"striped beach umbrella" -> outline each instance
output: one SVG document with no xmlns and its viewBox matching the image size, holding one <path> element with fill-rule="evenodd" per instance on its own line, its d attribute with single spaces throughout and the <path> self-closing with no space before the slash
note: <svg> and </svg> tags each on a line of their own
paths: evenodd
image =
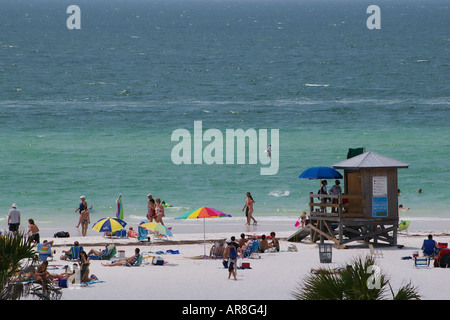
<svg viewBox="0 0 450 320">
<path fill-rule="evenodd" d="M 204 231 L 204 255 L 206 258 L 206 241 L 205 222 L 205 218 L 210 218 L 231 217 L 231 215 L 222 212 L 213 208 L 207 207 L 202 207 L 188 212 L 174 219 L 202 219 L 203 217 Z"/>
<path fill-rule="evenodd" d="M 108 218 L 103 218 L 98 221 L 93 225 L 92 229 L 99 232 L 110 232 L 111 234 L 116 231 L 122 229 L 126 226 L 126 222 L 118 218 L 114 217 L 106 217 Z"/>
<path fill-rule="evenodd" d="M 172 232 L 165 226 L 158 222 L 159 223 L 153 222 L 144 222 L 139 225 L 139 226 L 143 228 L 157 232 L 160 234 L 168 236 L 173 236 Z"/>
<path fill-rule="evenodd" d="M 231 217 L 231 215 L 226 214 L 213 208 L 207 207 L 201 207 L 188 212 L 176 218 L 177 219 L 191 219 L 208 218 L 229 217 Z"/>
</svg>

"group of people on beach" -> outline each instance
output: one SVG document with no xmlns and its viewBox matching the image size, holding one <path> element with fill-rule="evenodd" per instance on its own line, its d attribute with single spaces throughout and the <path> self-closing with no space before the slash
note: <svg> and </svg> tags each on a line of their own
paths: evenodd
<svg viewBox="0 0 450 320">
<path fill-rule="evenodd" d="M 16 203 L 13 203 L 10 210 L 8 214 L 8 230 L 15 236 L 19 231 L 21 220 L 21 216 L 20 212 L 17 208 Z M 24 235 L 28 236 L 28 243 L 39 243 L 40 241 L 39 229 L 32 218 L 28 219 L 29 224 L 27 233 Z"/>
<path fill-rule="evenodd" d="M 151 222 L 155 222 L 160 223 L 164 225 L 163 219 L 165 216 L 164 209 L 165 207 L 161 201 L 160 198 L 153 199 L 153 198 L 152 194 L 148 194 L 147 215 L 146 214 L 147 219 Z"/>
<path fill-rule="evenodd" d="M 61 260 L 69 260 L 74 262 L 73 267 L 69 267 L 69 265 L 65 265 L 62 273 L 54 273 L 48 271 L 49 264 L 48 259 L 45 259 L 37 266 L 33 264 L 26 267 L 23 270 L 18 276 L 17 280 L 22 281 L 34 281 L 49 280 L 57 285 L 61 285 L 60 280 L 64 279 L 68 282 L 80 284 L 82 283 L 87 284 L 93 280 L 98 280 L 96 276 L 89 274 L 89 270 L 90 260 L 88 255 L 79 244 L 76 240 L 74 245 L 81 249 L 78 252 L 78 257 L 73 257 L 73 252 L 72 248 L 66 251 L 62 250 Z M 48 255 L 53 256 L 57 252 L 52 248 L 54 243 L 53 241 L 44 240 L 42 244 L 43 246 L 41 250 L 37 251 L 38 253 L 44 250 L 47 252 L 52 252 Z"/>
<path fill-rule="evenodd" d="M 341 194 L 342 194 L 342 189 L 340 185 L 340 181 L 339 180 L 335 180 L 335 184 L 331 187 L 329 193 L 327 190 L 327 180 L 322 180 L 321 182 L 321 186 L 318 192 L 318 194 L 329 195 L 337 196 Z M 320 197 L 321 203 L 326 203 L 328 202 L 328 198 L 324 197 Z M 337 204 L 338 202 L 338 198 L 331 198 L 333 204 Z M 337 208 L 333 207 L 331 212 L 337 212 Z M 325 208 L 320 209 L 326 212 L 326 208 Z"/>
<path fill-rule="evenodd" d="M 240 238 L 236 243 L 236 238 L 232 236 L 223 242 L 217 242 L 210 248 L 210 259 L 217 259 L 222 258 L 224 267 L 228 268 L 229 273 L 228 280 L 233 276 L 234 280 L 237 280 L 236 276 L 237 268 L 237 258 L 245 258 L 254 253 L 262 253 L 270 251 L 279 252 L 280 250 L 280 245 L 275 232 L 270 232 L 271 243 L 268 242 L 268 238 L 264 234 L 260 236 L 252 235 L 250 239 L 247 239 L 245 234 L 241 232 Z"/>
</svg>

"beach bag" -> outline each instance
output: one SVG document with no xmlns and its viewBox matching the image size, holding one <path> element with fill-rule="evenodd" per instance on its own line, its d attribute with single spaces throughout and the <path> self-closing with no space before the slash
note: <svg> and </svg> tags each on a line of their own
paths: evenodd
<svg viewBox="0 0 450 320">
<path fill-rule="evenodd" d="M 298 251 L 296 246 L 293 244 L 289 245 L 289 246 L 287 250 L 289 252 L 296 252 Z"/>
<path fill-rule="evenodd" d="M 65 238 L 70 237 L 69 232 L 61 231 L 59 232 L 58 232 L 54 234 L 54 238 Z"/>
</svg>

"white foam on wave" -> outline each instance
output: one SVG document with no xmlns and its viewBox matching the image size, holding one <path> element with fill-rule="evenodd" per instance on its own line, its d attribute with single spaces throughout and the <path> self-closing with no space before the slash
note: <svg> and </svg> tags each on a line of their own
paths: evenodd
<svg viewBox="0 0 450 320">
<path fill-rule="evenodd" d="M 270 191 L 268 195 L 270 196 L 279 197 L 285 197 L 290 195 L 290 191 L 288 190 L 284 190 L 286 191 Z"/>
<path fill-rule="evenodd" d="M 305 86 L 310 87 L 329 87 L 329 85 L 327 84 L 312 84 L 309 83 L 305 84 Z"/>
</svg>

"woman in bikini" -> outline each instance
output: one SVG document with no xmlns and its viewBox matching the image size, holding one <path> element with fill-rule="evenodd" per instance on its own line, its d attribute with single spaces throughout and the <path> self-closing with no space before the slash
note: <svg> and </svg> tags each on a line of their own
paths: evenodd
<svg viewBox="0 0 450 320">
<path fill-rule="evenodd" d="M 148 208 L 147 219 L 151 222 L 156 221 L 156 207 L 155 200 L 152 198 L 151 198 L 148 203 Z"/>
<path fill-rule="evenodd" d="M 242 210 L 243 212 L 245 208 L 245 210 L 247 219 L 247 221 L 246 225 L 250 225 L 250 221 L 253 220 L 255 226 L 257 223 L 257 221 L 253 218 L 252 213 L 253 215 L 253 205 L 255 202 L 252 197 L 250 193 L 251 192 L 247 192 L 247 196 L 245 204 L 243 209 Z"/>
<path fill-rule="evenodd" d="M 164 214 L 164 208 L 161 203 L 160 198 L 157 198 L 156 201 L 155 214 L 156 212 L 156 222 L 158 222 L 164 225 L 163 220 L 162 220 L 165 215 Z"/>
<path fill-rule="evenodd" d="M 86 209 L 82 211 L 80 217 L 82 228 L 82 236 L 86 236 L 88 227 L 89 223 L 90 225 L 90 220 L 89 211 Z"/>
</svg>

